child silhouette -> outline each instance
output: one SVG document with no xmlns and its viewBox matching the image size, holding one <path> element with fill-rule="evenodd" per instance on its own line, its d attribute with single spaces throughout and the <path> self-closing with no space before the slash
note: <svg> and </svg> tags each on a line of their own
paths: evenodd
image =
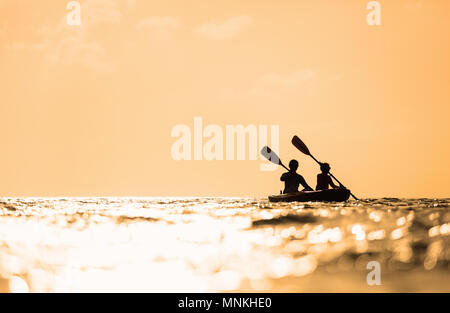
<svg viewBox="0 0 450 313">
<path fill-rule="evenodd" d="M 327 163 L 321 163 L 320 168 L 322 172 L 323 173 L 318 174 L 317 177 L 317 182 L 316 189 L 317 191 L 321 190 L 325 190 L 329 189 L 329 186 L 336 189 L 341 187 L 335 185 L 332 180 L 330 176 L 329 177 L 330 165 Z"/>
</svg>

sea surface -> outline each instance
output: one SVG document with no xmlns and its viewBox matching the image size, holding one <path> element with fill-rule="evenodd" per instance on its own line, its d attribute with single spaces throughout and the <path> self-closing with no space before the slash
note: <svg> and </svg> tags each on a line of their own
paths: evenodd
<svg viewBox="0 0 450 313">
<path fill-rule="evenodd" d="M 76 292 L 80 291 L 171 292 L 217 292 L 234 291 L 259 292 L 450 292 L 450 199 L 405 199 L 387 198 L 339 203 L 305 203 L 273 204 L 264 199 L 238 198 L 0 198 L 0 292 Z"/>
</svg>

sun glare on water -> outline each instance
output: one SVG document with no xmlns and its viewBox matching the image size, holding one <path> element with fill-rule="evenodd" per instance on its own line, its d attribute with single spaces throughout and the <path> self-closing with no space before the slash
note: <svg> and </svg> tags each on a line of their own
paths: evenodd
<svg viewBox="0 0 450 313">
<path fill-rule="evenodd" d="M 450 280 L 440 279 L 448 275 L 450 220 L 449 203 L 443 200 L 437 208 L 426 202 L 402 201 L 388 203 L 378 200 L 362 205 L 356 202 L 336 204 L 311 203 L 297 204 L 273 204 L 263 200 L 233 198 L 72 198 L 62 199 L 26 198 L 2 198 L 0 202 L 0 290 L 13 292 L 74 291 L 162 291 L 175 292 L 232 291 L 314 291 L 366 290 L 360 279 L 365 275 L 367 262 L 375 260 L 383 264 L 385 282 L 382 290 L 409 288 L 425 274 L 440 277 L 427 286 L 417 285 L 417 289 L 429 288 L 448 291 Z M 415 271 L 404 281 L 397 279 L 405 268 Z M 386 208 L 396 204 L 400 209 L 388 215 Z"/>
</svg>

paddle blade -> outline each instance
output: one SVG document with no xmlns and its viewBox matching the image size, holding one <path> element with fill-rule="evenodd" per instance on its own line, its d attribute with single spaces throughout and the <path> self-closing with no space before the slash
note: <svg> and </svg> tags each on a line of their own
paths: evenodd
<svg viewBox="0 0 450 313">
<path fill-rule="evenodd" d="M 281 161 L 276 153 L 271 150 L 268 146 L 264 146 L 261 151 L 261 153 L 266 159 L 275 164 L 280 165 L 281 165 Z"/>
<path fill-rule="evenodd" d="M 311 154 L 308 148 L 300 138 L 296 136 L 295 135 L 292 139 L 292 144 L 299 150 L 303 153 L 307 155 L 311 155 Z"/>
</svg>

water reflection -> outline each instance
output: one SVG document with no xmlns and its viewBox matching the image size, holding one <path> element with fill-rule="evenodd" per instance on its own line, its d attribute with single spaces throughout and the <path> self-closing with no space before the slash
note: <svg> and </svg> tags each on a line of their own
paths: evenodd
<svg viewBox="0 0 450 313">
<path fill-rule="evenodd" d="M 366 202 L 273 204 L 263 200 L 235 198 L 64 198 L 54 199 L 32 198 L 1 198 L 0 203 L 0 291 L 22 292 L 51 291 L 284 291 L 372 291 L 365 283 L 366 266 L 369 261 L 379 261 L 382 266 L 384 283 L 381 291 L 450 291 L 449 267 L 450 253 L 450 201 L 426 199 L 373 199 Z"/>
</svg>

